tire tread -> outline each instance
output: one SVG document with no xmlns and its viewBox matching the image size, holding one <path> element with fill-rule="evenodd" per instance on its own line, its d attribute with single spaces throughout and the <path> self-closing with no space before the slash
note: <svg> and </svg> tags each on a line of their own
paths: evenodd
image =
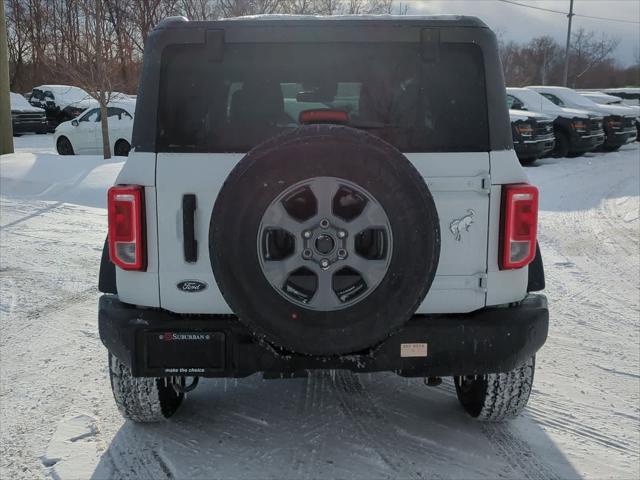
<svg viewBox="0 0 640 480">
<path fill-rule="evenodd" d="M 161 388 L 164 379 L 141 377 L 133 377 L 130 369 L 118 360 L 114 355 L 109 354 L 109 373 L 114 399 L 119 410 L 124 417 L 135 422 L 146 423 L 163 421 L 175 413 L 183 398 L 183 394 L 178 394 L 166 388 Z"/>
</svg>

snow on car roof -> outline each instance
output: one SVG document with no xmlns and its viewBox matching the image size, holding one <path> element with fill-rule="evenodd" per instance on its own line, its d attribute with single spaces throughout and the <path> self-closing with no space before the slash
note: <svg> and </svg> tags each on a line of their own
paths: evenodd
<svg viewBox="0 0 640 480">
<path fill-rule="evenodd" d="M 486 24 L 477 17 L 461 15 L 403 15 L 381 14 L 369 14 L 355 15 L 351 14 L 339 15 L 308 15 L 286 14 L 260 14 L 254 15 L 240 16 L 205 22 L 199 21 L 191 22 L 185 17 L 169 17 L 158 24 L 159 28 L 171 27 L 175 26 L 182 27 L 186 25 L 194 25 L 210 23 L 228 23 L 264 21 L 297 22 L 323 22 L 332 23 L 346 21 L 384 21 L 408 23 L 412 22 L 439 23 L 449 23 L 453 26 L 488 28 Z"/>
<path fill-rule="evenodd" d="M 637 94 L 640 94 L 640 87 L 621 87 L 619 88 L 609 88 L 601 90 L 604 92 L 613 92 Z"/>
<path fill-rule="evenodd" d="M 46 84 L 33 88 L 38 90 L 45 91 L 49 90 L 55 95 L 55 104 L 61 108 L 64 108 L 71 105 L 83 108 L 88 108 L 96 102 L 86 91 L 79 87 L 66 85 L 50 85 Z"/>
<path fill-rule="evenodd" d="M 598 91 L 580 91 L 579 93 L 584 96 L 595 98 L 600 98 L 604 100 L 613 101 L 617 101 L 619 102 L 623 100 L 619 97 Z"/>
<path fill-rule="evenodd" d="M 559 86 L 555 86 L 535 85 L 531 85 L 526 87 L 526 88 L 535 89 L 543 89 L 559 91 L 574 91 L 574 90 L 567 87 Z"/>
<path fill-rule="evenodd" d="M 509 113 L 511 121 L 520 120 L 525 120 L 531 118 L 533 118 L 539 121 L 552 121 L 553 117 L 543 113 L 538 112 L 528 111 L 509 109 Z"/>
<path fill-rule="evenodd" d="M 320 21 L 347 20 L 406 20 L 452 21 L 471 20 L 480 21 L 477 17 L 458 15 L 404 15 L 382 14 L 366 14 L 356 15 L 352 14 L 336 15 L 309 15 L 287 14 L 259 14 L 257 15 L 250 15 L 227 18 L 223 20 L 316 20 Z"/>
<path fill-rule="evenodd" d="M 44 110 L 40 108 L 32 106 L 26 99 L 25 97 L 17 93 L 10 92 L 10 105 L 12 111 L 21 111 L 40 112 L 44 112 Z"/>
</svg>

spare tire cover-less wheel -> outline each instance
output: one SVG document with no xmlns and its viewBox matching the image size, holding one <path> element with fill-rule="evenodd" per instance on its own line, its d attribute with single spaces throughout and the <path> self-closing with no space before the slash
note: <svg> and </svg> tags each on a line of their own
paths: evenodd
<svg viewBox="0 0 640 480">
<path fill-rule="evenodd" d="M 312 355 L 330 355 L 354 352 L 374 346 L 403 325 L 415 312 L 429 290 L 438 265 L 440 246 L 439 220 L 434 202 L 424 180 L 402 153 L 381 139 L 360 130 L 334 125 L 309 125 L 276 137 L 256 147 L 243 158 L 230 174 L 215 202 L 210 227 L 210 254 L 215 277 L 223 296 L 241 321 L 256 335 L 284 349 Z"/>
</svg>

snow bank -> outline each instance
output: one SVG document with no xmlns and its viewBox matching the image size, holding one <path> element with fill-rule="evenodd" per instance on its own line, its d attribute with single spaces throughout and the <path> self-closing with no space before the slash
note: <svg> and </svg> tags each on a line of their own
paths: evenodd
<svg viewBox="0 0 640 480">
<path fill-rule="evenodd" d="M 0 188 L 3 196 L 61 202 L 94 207 L 106 208 L 106 191 L 114 182 L 124 162 L 123 158 L 116 157 L 111 160 L 105 160 L 99 156 L 82 155 L 78 156 L 60 156 L 55 154 L 18 152 L 0 157 Z"/>
</svg>

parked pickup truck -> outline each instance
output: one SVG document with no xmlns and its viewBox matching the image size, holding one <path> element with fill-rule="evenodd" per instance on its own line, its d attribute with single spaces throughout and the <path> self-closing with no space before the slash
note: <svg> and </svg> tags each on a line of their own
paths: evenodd
<svg viewBox="0 0 640 480">
<path fill-rule="evenodd" d="M 45 110 L 31 105 L 26 98 L 19 94 L 11 92 L 10 99 L 12 123 L 12 127 L 14 136 L 19 136 L 25 133 L 47 133 L 47 122 Z"/>
<path fill-rule="evenodd" d="M 590 112 L 586 110 L 562 107 L 557 105 L 536 91 L 526 88 L 507 88 L 507 99 L 509 108 L 524 111 L 541 112 L 553 118 L 553 123 L 555 139 L 555 147 L 553 153 L 555 157 L 579 156 L 586 152 L 592 151 L 598 148 L 604 143 L 605 137 L 602 114 Z"/>
<path fill-rule="evenodd" d="M 636 116 L 636 126 L 637 134 L 636 141 L 640 141 L 640 106 L 637 102 L 637 99 L 629 98 L 626 99 L 619 96 L 598 91 L 579 91 L 580 94 L 599 104 L 608 105 L 617 105 L 624 106 L 633 110 Z M 629 93 L 627 97 L 632 96 Z M 620 95 L 624 95 L 624 93 L 620 93 Z"/>
<path fill-rule="evenodd" d="M 522 164 L 529 164 L 546 155 L 554 149 L 555 142 L 553 118 L 543 114 L 534 112 L 528 112 L 510 109 L 509 112 L 511 123 L 513 136 L 514 148 L 519 159 Z"/>
<path fill-rule="evenodd" d="M 601 105 L 581 95 L 574 90 L 565 87 L 547 86 L 531 86 L 530 88 L 540 93 L 558 106 L 565 107 L 583 109 L 596 113 L 604 117 L 604 121 L 605 141 L 602 147 L 604 150 L 613 151 L 618 149 L 623 145 L 635 141 L 637 135 L 636 124 L 636 112 L 629 107 L 618 105 Z"/>
</svg>

